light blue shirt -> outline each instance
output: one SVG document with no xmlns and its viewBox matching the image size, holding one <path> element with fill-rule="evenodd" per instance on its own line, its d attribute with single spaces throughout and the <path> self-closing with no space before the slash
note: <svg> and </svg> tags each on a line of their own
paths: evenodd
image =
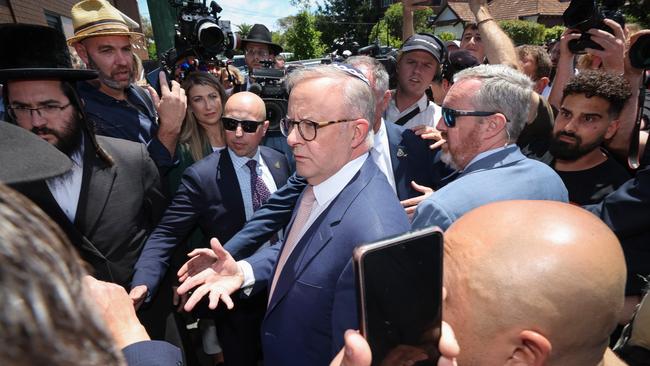
<svg viewBox="0 0 650 366">
<path fill-rule="evenodd" d="M 258 149 L 252 159 L 245 156 L 241 157 L 236 155 L 229 147 L 227 150 L 231 159 L 235 170 L 244 204 L 246 219 L 246 221 L 250 220 L 254 212 L 252 199 L 251 182 L 251 173 L 249 168 L 246 164 L 249 160 L 253 160 L 257 161 L 256 169 L 258 176 L 261 176 L 268 189 L 271 194 L 277 190 L 277 188 L 272 175 L 267 165 L 262 158 L 258 147 Z"/>
</svg>

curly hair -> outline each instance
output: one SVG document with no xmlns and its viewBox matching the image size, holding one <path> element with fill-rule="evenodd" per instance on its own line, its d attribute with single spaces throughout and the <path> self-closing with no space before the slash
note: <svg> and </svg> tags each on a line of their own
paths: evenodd
<svg viewBox="0 0 650 366">
<path fill-rule="evenodd" d="M 581 73 L 571 78 L 564 87 L 562 101 L 569 95 L 583 94 L 588 98 L 596 96 L 608 101 L 610 105 L 608 111 L 610 117 L 617 118 L 620 114 L 625 104 L 632 94 L 630 85 L 622 76 L 611 74 L 603 71 L 589 70 Z"/>
</svg>

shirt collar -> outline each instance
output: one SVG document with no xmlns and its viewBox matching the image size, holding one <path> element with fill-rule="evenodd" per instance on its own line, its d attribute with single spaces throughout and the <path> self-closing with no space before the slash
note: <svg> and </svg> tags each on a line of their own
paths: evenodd
<svg viewBox="0 0 650 366">
<path fill-rule="evenodd" d="M 365 153 L 344 165 L 338 172 L 319 184 L 313 187 L 316 200 L 319 206 L 323 205 L 335 198 L 352 179 L 361 168 L 368 156 L 368 153 Z"/>
<path fill-rule="evenodd" d="M 429 101 L 427 96 L 425 92 L 423 94 L 419 100 L 415 103 L 410 106 L 400 113 L 403 114 L 409 112 L 415 108 L 415 106 L 419 107 L 419 109 L 421 112 L 427 109 L 428 105 L 429 105 Z M 395 89 L 391 94 L 392 94 L 392 98 L 391 98 L 390 102 L 394 108 L 397 108 L 396 103 L 396 97 L 397 93 Z"/>
<path fill-rule="evenodd" d="M 381 143 L 382 142 L 382 138 L 387 134 L 385 124 L 383 117 L 382 118 L 379 130 L 375 133 L 374 134 L 374 147 L 378 147 Z"/>
<path fill-rule="evenodd" d="M 507 144 L 507 145 L 493 149 L 482 152 L 475 156 L 467 165 L 463 171 L 467 169 L 470 165 L 486 157 L 506 149 L 507 148 L 512 146 L 515 144 Z"/>
<path fill-rule="evenodd" d="M 252 158 L 249 158 L 245 156 L 242 157 L 237 155 L 229 148 L 227 148 L 229 154 L 234 167 L 237 169 L 240 169 L 246 165 L 246 164 L 249 160 L 253 160 L 257 161 L 259 167 L 259 165 L 261 160 L 259 147 L 258 147 L 255 154 Z"/>
</svg>

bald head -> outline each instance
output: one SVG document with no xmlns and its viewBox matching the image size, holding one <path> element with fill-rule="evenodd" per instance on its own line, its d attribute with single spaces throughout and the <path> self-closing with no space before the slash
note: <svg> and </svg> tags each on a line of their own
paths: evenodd
<svg viewBox="0 0 650 366">
<path fill-rule="evenodd" d="M 623 304 L 626 273 L 624 258 L 619 242 L 607 226 L 589 212 L 571 205 L 548 201 L 506 201 L 483 206 L 466 214 L 454 223 L 445 234 L 445 284 L 450 293 L 445 305 L 445 318 L 457 332 L 462 350 L 459 365 L 506 364 L 507 359 L 531 359 L 530 364 L 565 365 L 569 364 L 596 365 L 602 358 L 608 342 L 608 336 L 615 327 Z"/>
<path fill-rule="evenodd" d="M 262 121 L 266 119 L 266 111 L 264 101 L 256 94 L 249 92 L 240 92 L 232 95 L 227 101 L 224 108 L 224 117 L 234 118 L 240 120 L 249 120 Z"/>
</svg>

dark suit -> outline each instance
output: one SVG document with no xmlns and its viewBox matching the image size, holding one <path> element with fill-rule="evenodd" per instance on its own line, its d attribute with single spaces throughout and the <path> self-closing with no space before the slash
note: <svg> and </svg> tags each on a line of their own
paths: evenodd
<svg viewBox="0 0 650 366">
<path fill-rule="evenodd" d="M 638 171 L 635 178 L 628 181 L 613 192 L 606 196 L 602 202 L 584 207 L 598 216 L 611 228 L 620 240 L 626 258 L 628 279 L 626 286 L 626 295 L 641 295 L 646 283 L 640 276 L 650 276 L 650 250 L 648 246 L 650 239 L 650 166 Z"/>
<path fill-rule="evenodd" d="M 129 345 L 122 349 L 123 354 L 128 366 L 183 366 L 181 350 L 167 342 L 160 341 L 141 341 Z"/>
<path fill-rule="evenodd" d="M 135 264 L 147 236 L 158 221 L 167 202 L 160 189 L 160 182 L 157 169 L 143 144 L 107 137 L 97 136 L 98 142 L 112 157 L 116 164 L 109 166 L 97 156 L 90 141 L 86 138 L 83 159 L 83 174 L 79 200 L 74 223 L 72 223 L 58 205 L 44 181 L 14 185 L 14 188 L 29 198 L 40 207 L 63 229 L 84 260 L 91 264 L 95 275 L 98 279 L 116 283 L 128 288 Z"/>
<path fill-rule="evenodd" d="M 386 129 L 392 166 L 398 199 L 402 200 L 422 195 L 411 187 L 410 181 L 437 189 L 444 185 L 444 178 L 453 172 L 439 160 L 437 152 L 429 150 L 429 143 L 418 136 L 411 130 L 404 127 L 382 121 Z M 274 193 L 263 207 L 255 213 L 248 224 L 231 240 L 226 243 L 225 247 L 235 259 L 242 259 L 252 255 L 259 246 L 271 237 L 272 233 L 284 227 L 289 221 L 297 200 L 306 185 L 306 181 L 294 174 L 288 181 L 286 185 Z"/>
<path fill-rule="evenodd" d="M 216 237 L 223 242 L 228 240 L 243 227 L 246 221 L 244 204 L 237 176 L 231 158 L 226 149 L 221 152 L 215 152 L 186 169 L 175 197 L 148 241 L 137 264 L 132 286 L 146 285 L 151 293 L 155 292 L 167 269 L 173 249 L 182 244 L 197 225 L 201 228 L 206 238 Z M 254 351 L 255 343 L 259 344 L 259 325 L 266 301 L 265 295 L 253 299 L 243 300 L 238 303 L 234 311 L 217 310 L 217 326 L 227 364 L 238 365 L 254 364 L 256 356 Z M 271 173 L 278 188 L 284 185 L 289 173 L 288 165 L 284 155 L 270 148 L 260 146 L 261 156 Z M 256 312 L 259 319 L 255 320 Z"/>
<path fill-rule="evenodd" d="M 298 242 L 282 270 L 269 303 L 262 328 L 262 339 L 265 365 L 327 365 L 343 344 L 344 330 L 358 327 L 352 252 L 356 246 L 406 232 L 409 228 L 409 222 L 404 211 L 386 179 L 369 156 L 359 171 L 324 211 L 320 214 Z M 248 258 L 255 276 L 254 292 L 267 287 L 274 275 L 275 262 L 281 249 L 278 244 L 265 249 Z"/>
</svg>

